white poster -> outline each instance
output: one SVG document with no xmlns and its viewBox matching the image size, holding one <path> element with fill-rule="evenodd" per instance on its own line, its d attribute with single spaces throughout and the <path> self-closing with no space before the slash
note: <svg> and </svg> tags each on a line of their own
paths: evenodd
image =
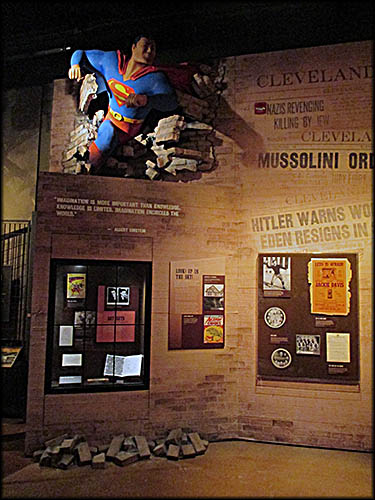
<svg viewBox="0 0 375 500">
<path fill-rule="evenodd" d="M 73 326 L 60 326 L 59 329 L 59 346 L 72 346 L 73 344 Z"/>
</svg>

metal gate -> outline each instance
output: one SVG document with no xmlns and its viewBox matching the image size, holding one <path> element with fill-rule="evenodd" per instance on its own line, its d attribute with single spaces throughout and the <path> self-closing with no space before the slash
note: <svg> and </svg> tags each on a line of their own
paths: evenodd
<svg viewBox="0 0 375 500">
<path fill-rule="evenodd" d="M 27 307 L 28 303 L 29 260 L 31 221 L 2 221 L 1 243 L 2 263 L 2 296 L 1 335 L 2 345 L 17 346 L 24 346 L 26 342 Z"/>
</svg>

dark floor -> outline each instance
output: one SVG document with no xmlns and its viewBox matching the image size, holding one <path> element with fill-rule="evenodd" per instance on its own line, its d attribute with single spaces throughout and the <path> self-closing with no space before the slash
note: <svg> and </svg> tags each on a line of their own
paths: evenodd
<svg viewBox="0 0 375 500">
<path fill-rule="evenodd" d="M 262 498 L 374 498 L 372 453 L 366 453 L 291 446 L 244 441 L 227 441 L 210 444 L 205 454 L 191 459 L 175 461 L 155 457 L 123 467 L 109 463 L 104 470 L 96 470 L 88 466 L 80 467 L 76 466 L 68 470 L 41 468 L 23 453 L 24 435 L 24 424 L 3 421 L 2 432 L 2 498 L 182 498 L 220 498 L 225 497 Z"/>
<path fill-rule="evenodd" d="M 2 453 L 1 468 L 1 479 L 21 469 L 32 462 L 30 458 L 25 457 L 24 452 L 25 425 L 22 419 L 12 418 L 2 418 L 2 430 L 1 449 Z"/>
</svg>

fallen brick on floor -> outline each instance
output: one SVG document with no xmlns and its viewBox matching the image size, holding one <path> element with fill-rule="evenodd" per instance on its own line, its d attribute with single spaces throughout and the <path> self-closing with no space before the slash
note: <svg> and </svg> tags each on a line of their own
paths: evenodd
<svg viewBox="0 0 375 500">
<path fill-rule="evenodd" d="M 200 437 L 199 433 L 187 428 L 176 428 L 169 431 L 165 439 L 148 439 L 143 435 L 129 436 L 125 437 L 123 433 L 113 437 L 109 444 L 98 444 L 90 446 L 83 435 L 76 434 L 73 438 L 65 435 L 45 441 L 51 445 L 33 452 L 33 460 L 39 463 L 40 467 L 52 467 L 65 470 L 72 465 L 90 465 L 94 468 L 104 468 L 107 461 L 122 466 L 132 463 L 138 460 L 149 459 L 153 456 L 158 457 L 165 457 L 170 460 L 177 460 L 187 458 L 192 458 L 205 452 L 210 442 Z"/>
<path fill-rule="evenodd" d="M 170 431 L 165 441 L 165 443 L 167 446 L 172 443 L 172 444 L 179 445 L 181 442 L 181 440 L 183 432 L 181 428 L 177 428 Z"/>
<path fill-rule="evenodd" d="M 110 444 L 110 446 L 106 454 L 106 459 L 110 461 L 113 461 L 113 459 L 116 455 L 121 449 L 123 442 L 125 438 L 124 434 L 121 434 L 114 437 L 113 438 Z"/>
<path fill-rule="evenodd" d="M 192 432 L 194 433 L 189 433 L 188 436 L 197 454 L 203 454 L 206 450 L 206 448 L 202 442 L 202 441 L 198 433 L 196 432 Z"/>
<path fill-rule="evenodd" d="M 166 457 L 171 460 L 178 460 L 179 458 L 180 450 L 180 446 L 178 445 L 173 444 L 169 444 Z"/>
<path fill-rule="evenodd" d="M 104 469 L 105 467 L 105 458 L 106 460 L 105 453 L 103 452 L 93 456 L 91 464 L 93 469 Z"/>
<path fill-rule="evenodd" d="M 140 459 L 146 459 L 150 458 L 151 454 L 146 438 L 143 436 L 135 436 L 135 440 L 139 455 Z"/>
<path fill-rule="evenodd" d="M 136 451 L 136 444 L 134 438 L 130 436 L 124 438 L 121 448 L 121 451 L 133 452 Z"/>
<path fill-rule="evenodd" d="M 192 444 L 188 443 L 189 444 L 182 444 L 181 447 L 182 454 L 182 458 L 191 458 L 196 456 L 196 453 L 194 448 Z"/>
<path fill-rule="evenodd" d="M 113 458 L 113 462 L 117 465 L 121 466 L 128 465 L 135 462 L 139 460 L 139 455 L 136 453 L 132 453 L 123 451 L 119 451 Z"/>
<path fill-rule="evenodd" d="M 159 443 L 161 444 L 157 444 L 153 450 L 153 454 L 156 456 L 162 457 L 166 456 L 167 450 L 165 443 Z"/>
<path fill-rule="evenodd" d="M 45 448 L 50 447 L 59 446 L 64 440 L 65 439 L 69 437 L 68 434 L 64 434 L 53 438 L 52 438 L 44 442 L 44 444 Z"/>
<path fill-rule="evenodd" d="M 86 441 L 78 444 L 77 449 L 77 453 L 78 465 L 82 466 L 91 464 L 92 458 L 92 456 L 87 442 Z"/>
<path fill-rule="evenodd" d="M 61 457 L 61 458 L 57 463 L 57 468 L 65 470 L 71 465 L 73 464 L 74 460 L 74 455 L 71 453 L 64 453 Z"/>
<path fill-rule="evenodd" d="M 50 453 L 51 449 L 50 447 L 46 447 L 44 451 L 40 458 L 39 462 L 39 466 L 42 467 L 50 467 L 51 465 L 51 455 Z"/>
</svg>

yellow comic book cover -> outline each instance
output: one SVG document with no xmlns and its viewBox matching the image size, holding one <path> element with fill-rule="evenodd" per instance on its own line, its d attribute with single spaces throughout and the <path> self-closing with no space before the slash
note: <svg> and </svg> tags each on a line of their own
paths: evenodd
<svg viewBox="0 0 375 500">
<path fill-rule="evenodd" d="M 224 319 L 222 315 L 204 315 L 204 343 L 224 343 Z"/>
<path fill-rule="evenodd" d="M 70 299 L 74 298 L 77 299 L 81 299 L 85 298 L 86 294 L 86 274 L 80 273 L 67 273 L 67 298 Z"/>
</svg>

